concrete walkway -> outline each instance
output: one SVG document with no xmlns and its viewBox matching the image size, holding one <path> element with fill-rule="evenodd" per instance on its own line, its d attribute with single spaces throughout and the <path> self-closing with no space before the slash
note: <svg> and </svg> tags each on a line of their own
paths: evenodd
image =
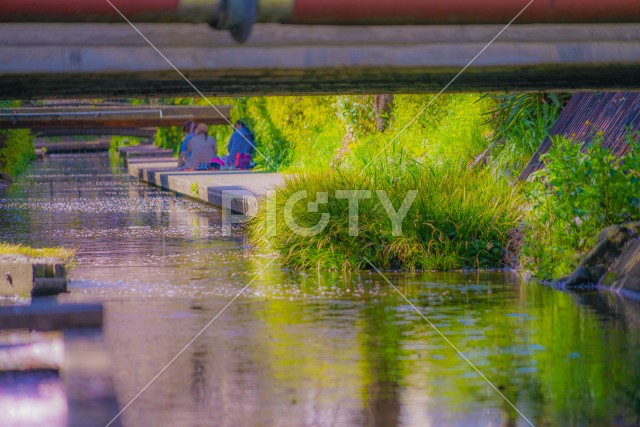
<svg viewBox="0 0 640 427">
<path fill-rule="evenodd" d="M 264 196 L 268 190 L 283 184 L 285 178 L 279 173 L 267 173 L 248 171 L 193 171 L 187 172 L 177 171 L 177 160 L 159 161 L 149 161 L 128 162 L 128 174 L 138 178 L 142 181 L 182 195 L 198 199 L 215 206 L 222 207 L 224 203 L 224 198 L 228 199 L 232 210 L 244 214 L 252 214 L 257 206 L 257 200 Z"/>
</svg>

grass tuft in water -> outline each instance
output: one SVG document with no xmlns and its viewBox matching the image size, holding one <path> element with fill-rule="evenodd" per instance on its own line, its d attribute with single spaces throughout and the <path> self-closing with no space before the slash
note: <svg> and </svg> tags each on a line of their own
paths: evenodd
<svg viewBox="0 0 640 427">
<path fill-rule="evenodd" d="M 275 233 L 269 233 L 268 207 L 266 201 L 261 202 L 257 216 L 248 226 L 251 242 L 259 248 L 276 252 L 281 255 L 284 265 L 298 269 L 338 269 L 353 270 L 370 268 L 365 258 L 381 269 L 428 270 L 449 270 L 473 268 L 498 268 L 502 266 L 509 230 L 518 226 L 522 216 L 522 197 L 504 180 L 496 177 L 488 170 L 468 170 L 465 166 L 443 165 L 428 167 L 417 164 L 398 163 L 394 165 L 380 164 L 372 166 L 364 173 L 360 170 L 337 170 L 330 172 L 301 174 L 287 178 L 285 184 L 276 191 L 276 212 Z M 402 232 L 394 236 L 392 222 L 376 191 L 384 191 L 397 211 L 409 191 L 417 190 L 417 195 L 402 222 Z M 307 191 L 307 197 L 295 204 L 291 216 L 300 227 L 310 227 L 321 222 L 323 214 L 329 214 L 327 225 L 322 231 L 312 236 L 301 234 L 287 224 L 284 214 L 287 201 L 300 190 Z M 336 198 L 336 190 L 362 190 L 371 192 L 371 198 L 359 200 L 358 236 L 349 235 L 349 200 Z M 319 192 L 327 192 L 327 203 L 319 203 L 317 212 L 309 212 L 307 202 L 315 202 Z"/>
</svg>

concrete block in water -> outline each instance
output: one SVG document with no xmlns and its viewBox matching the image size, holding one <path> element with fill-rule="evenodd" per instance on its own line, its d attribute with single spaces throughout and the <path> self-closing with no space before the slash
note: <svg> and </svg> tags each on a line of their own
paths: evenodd
<svg viewBox="0 0 640 427">
<path fill-rule="evenodd" d="M 12 296 L 29 297 L 33 288 L 34 278 L 34 267 L 27 257 L 18 256 L 14 257 L 8 256 L 0 256 L 0 296 Z"/>
<path fill-rule="evenodd" d="M 602 230 L 597 237 L 598 242 L 596 246 L 586 254 L 573 273 L 568 277 L 564 283 L 565 288 L 578 288 L 587 286 L 595 286 L 616 260 L 623 252 L 628 242 L 637 237 L 640 229 L 640 223 L 630 223 L 626 224 L 610 226 Z"/>
<path fill-rule="evenodd" d="M 612 265 L 608 272 L 600 279 L 599 286 L 607 287 L 612 291 L 617 292 L 635 299 L 640 299 L 640 238 L 636 238 L 628 243 L 623 252 Z"/>
<path fill-rule="evenodd" d="M 18 305 L 5 307 L 0 307 L 0 331 L 22 329 L 32 329 L 40 331 L 49 331 L 94 328 L 103 328 L 103 309 L 101 304 L 59 304 L 46 298 L 27 306 Z"/>
<path fill-rule="evenodd" d="M 16 296 L 24 298 L 49 295 L 55 295 L 67 291 L 67 283 L 65 269 L 64 265 L 54 261 L 43 260 L 35 259 L 20 255 L 2 255 L 0 258 L 0 296 L 16 297 Z"/>
<path fill-rule="evenodd" d="M 50 296 L 59 294 L 67 291 L 67 282 L 66 278 L 35 278 L 31 294 L 32 297 L 45 296 Z"/>
</svg>

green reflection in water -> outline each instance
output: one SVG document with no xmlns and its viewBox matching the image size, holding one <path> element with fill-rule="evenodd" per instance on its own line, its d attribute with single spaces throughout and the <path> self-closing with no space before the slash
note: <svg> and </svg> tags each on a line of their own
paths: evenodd
<svg viewBox="0 0 640 427">
<path fill-rule="evenodd" d="M 628 322 L 629 313 L 621 317 L 603 316 L 595 306 L 608 299 L 606 314 L 622 303 L 602 295 L 576 296 L 536 285 L 524 285 L 501 274 L 483 273 L 475 275 L 447 274 L 429 275 L 389 274 L 390 278 L 461 351 L 523 412 L 537 425 L 637 425 L 640 411 L 638 385 L 640 381 L 637 324 Z M 431 413 L 445 413 L 445 419 L 454 422 L 465 414 L 473 414 L 490 407 L 503 425 L 524 425 L 518 414 L 421 318 L 379 278 L 368 274 L 335 277 L 325 274 L 310 276 L 296 284 L 303 298 L 293 301 L 283 297 L 273 284 L 287 282 L 287 273 L 276 274 L 257 284 L 259 294 L 268 297 L 268 309 L 260 311 L 259 316 L 269 332 L 268 355 L 276 380 L 291 386 L 312 382 L 326 389 L 336 388 L 336 377 L 358 383 L 360 405 L 363 409 L 363 418 L 378 425 L 399 425 L 406 390 L 419 390 L 420 402 Z M 329 302 L 316 303 L 315 299 L 333 287 Z M 345 344 L 352 338 L 357 339 L 357 348 Z M 639 313 L 637 304 L 627 312 Z M 613 328 L 612 321 L 623 324 Z M 358 288 L 364 291 L 355 298 Z"/>
</svg>

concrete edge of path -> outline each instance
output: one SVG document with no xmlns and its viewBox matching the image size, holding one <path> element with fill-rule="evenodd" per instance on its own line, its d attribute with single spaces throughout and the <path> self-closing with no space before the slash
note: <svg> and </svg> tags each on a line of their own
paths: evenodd
<svg viewBox="0 0 640 427">
<path fill-rule="evenodd" d="M 284 183 L 284 176 L 279 173 L 244 171 L 176 171 L 177 161 L 132 163 L 127 166 L 129 175 L 139 180 L 178 194 L 203 201 L 217 207 L 222 207 L 224 198 L 229 198 L 231 210 L 238 213 L 251 214 L 255 212 L 256 202 L 266 194 L 267 190 L 275 188 Z"/>
</svg>

